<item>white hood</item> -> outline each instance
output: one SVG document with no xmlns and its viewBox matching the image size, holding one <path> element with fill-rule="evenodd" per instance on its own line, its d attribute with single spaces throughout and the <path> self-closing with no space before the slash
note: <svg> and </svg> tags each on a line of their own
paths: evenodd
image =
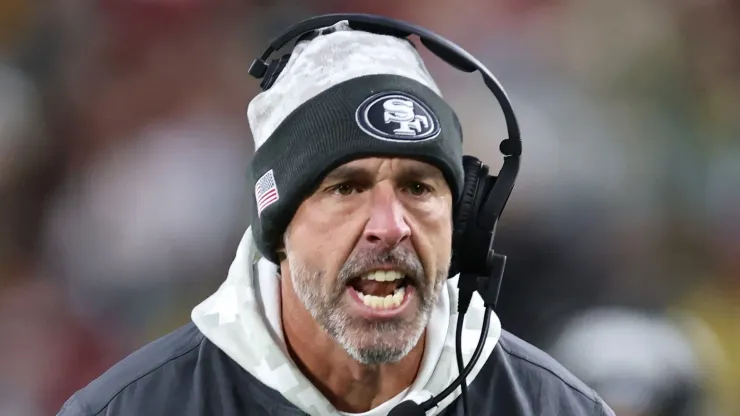
<svg viewBox="0 0 740 416">
<path fill-rule="evenodd" d="M 288 353 L 284 342 L 280 316 L 280 284 L 276 265 L 263 258 L 253 243 L 251 226 L 244 235 L 225 281 L 215 293 L 193 309 L 191 316 L 194 323 L 206 337 L 248 372 L 263 383 L 278 392 L 300 409 L 312 415 L 347 415 L 336 410 L 331 404 L 296 367 Z M 383 415 L 402 400 L 413 400 L 420 403 L 443 391 L 458 375 L 455 357 L 455 334 L 458 292 L 457 277 L 448 280 L 432 315 L 427 331 L 427 344 L 419 373 L 412 386 L 388 402 L 362 415 Z M 464 363 L 469 361 L 479 338 L 485 309 L 481 297 L 476 292 L 466 315 L 462 341 Z M 487 342 L 480 359 L 468 377 L 468 383 L 472 382 L 489 357 L 500 337 L 501 327 L 498 317 L 492 312 Z M 438 414 L 460 394 L 458 389 L 429 414 Z"/>
</svg>

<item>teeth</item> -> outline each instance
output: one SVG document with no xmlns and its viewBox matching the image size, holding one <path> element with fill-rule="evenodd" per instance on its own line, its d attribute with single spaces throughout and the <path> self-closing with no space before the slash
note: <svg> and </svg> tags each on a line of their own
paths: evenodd
<svg viewBox="0 0 740 416">
<path fill-rule="evenodd" d="M 388 295 L 384 297 L 368 295 L 358 292 L 358 297 L 362 300 L 364 304 L 374 309 L 392 309 L 400 306 L 405 296 L 405 288 L 397 288 L 392 295 Z"/>
<path fill-rule="evenodd" d="M 377 271 L 371 272 L 362 277 L 365 280 L 371 280 L 383 282 L 386 281 L 393 281 L 402 279 L 405 275 L 401 272 L 393 270 L 388 271 Z"/>
</svg>

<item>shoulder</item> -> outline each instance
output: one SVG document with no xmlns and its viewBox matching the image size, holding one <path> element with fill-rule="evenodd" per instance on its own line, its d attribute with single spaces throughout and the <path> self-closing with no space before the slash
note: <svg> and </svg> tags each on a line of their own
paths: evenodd
<svg viewBox="0 0 740 416">
<path fill-rule="evenodd" d="M 488 396 L 491 400 L 490 407 L 494 410 L 512 415 L 525 414 L 552 415 L 568 414 L 574 416 L 613 416 L 613 412 L 603 401 L 596 392 L 585 384 L 545 352 L 506 331 L 502 331 L 498 344 L 476 380 L 482 377 L 482 383 L 472 383 L 471 387 L 478 391 L 481 398 Z"/>
<path fill-rule="evenodd" d="M 581 396 L 587 400 L 595 402 L 600 400 L 598 396 L 593 389 L 589 387 L 553 358 L 545 352 L 508 332 L 503 330 L 499 343 L 501 349 L 508 361 L 521 374 L 529 374 L 544 384 L 549 384 Z"/>
<path fill-rule="evenodd" d="M 197 359 L 199 347 L 205 338 L 195 325 L 190 323 L 160 338 L 136 351 L 119 362 L 69 399 L 62 408 L 57 416 L 90 416 L 99 414 L 128 389 L 137 389 L 141 384 L 150 385 L 164 385 L 162 378 L 169 378 L 172 382 L 180 375 L 188 374 L 187 368 L 194 366 Z"/>
</svg>

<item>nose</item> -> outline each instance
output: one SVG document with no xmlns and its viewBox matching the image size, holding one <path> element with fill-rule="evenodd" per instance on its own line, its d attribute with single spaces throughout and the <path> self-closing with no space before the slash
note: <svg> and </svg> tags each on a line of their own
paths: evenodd
<svg viewBox="0 0 740 416">
<path fill-rule="evenodd" d="M 404 217 L 404 208 L 396 196 L 391 186 L 386 187 L 376 186 L 371 197 L 370 217 L 365 227 L 363 234 L 364 240 L 374 246 L 385 246 L 385 248 L 393 248 L 397 246 L 405 240 L 409 238 L 411 231 Z"/>
</svg>

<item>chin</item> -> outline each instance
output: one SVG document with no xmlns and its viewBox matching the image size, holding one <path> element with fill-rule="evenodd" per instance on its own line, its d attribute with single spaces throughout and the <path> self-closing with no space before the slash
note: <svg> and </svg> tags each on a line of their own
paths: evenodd
<svg viewBox="0 0 740 416">
<path fill-rule="evenodd" d="M 373 347 L 361 348 L 350 348 L 346 349 L 347 353 L 355 360 L 360 363 L 366 365 L 372 365 L 393 364 L 398 362 L 405 358 L 414 346 L 409 347 L 405 346 L 401 348 L 397 346 L 371 346 Z"/>
<path fill-rule="evenodd" d="M 398 362 L 404 358 L 416 347 L 424 332 L 425 326 L 408 322 L 386 322 L 382 323 L 372 322 L 355 322 L 350 325 L 352 329 L 336 338 L 338 342 L 352 358 L 363 364 L 369 365 L 390 364 Z"/>
</svg>

